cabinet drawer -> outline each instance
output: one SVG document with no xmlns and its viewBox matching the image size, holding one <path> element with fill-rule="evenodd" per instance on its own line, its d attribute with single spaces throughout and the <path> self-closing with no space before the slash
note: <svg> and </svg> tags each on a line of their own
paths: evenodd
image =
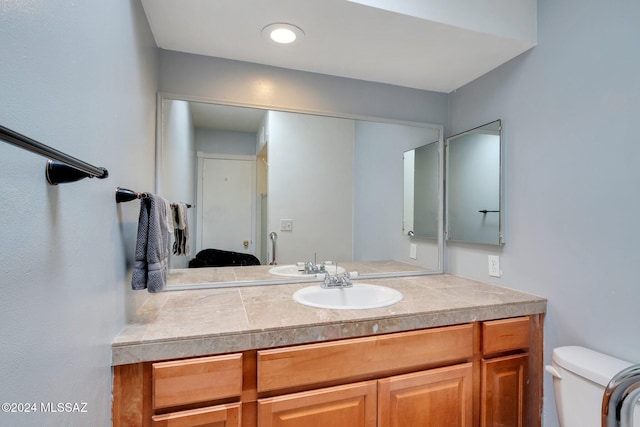
<svg viewBox="0 0 640 427">
<path fill-rule="evenodd" d="M 152 416 L 152 427 L 178 427 L 197 426 L 220 427 L 240 427 L 241 423 L 241 403 L 235 403 L 198 409 L 176 412 L 168 414 Z"/>
<path fill-rule="evenodd" d="M 473 357 L 473 328 L 471 324 L 439 328 L 333 342 L 305 345 L 280 349 L 258 351 L 258 392 L 262 392 L 342 381 L 352 381 L 390 374 L 464 360 Z"/>
<path fill-rule="evenodd" d="M 524 349 L 528 349 L 530 336 L 529 331 L 529 316 L 523 317 L 483 322 L 482 328 L 483 336 L 482 344 L 483 348 L 483 355 L 495 354 L 501 352 Z"/>
<path fill-rule="evenodd" d="M 232 355 L 217 356 L 167 362 L 155 363 L 152 366 L 153 404 L 154 409 L 162 408 L 215 400 L 225 398 L 240 396 L 242 391 L 242 354 L 230 354 Z"/>
</svg>

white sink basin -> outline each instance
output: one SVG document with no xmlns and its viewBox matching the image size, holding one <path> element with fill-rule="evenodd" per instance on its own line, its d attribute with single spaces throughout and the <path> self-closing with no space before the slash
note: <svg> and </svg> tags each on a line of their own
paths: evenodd
<svg viewBox="0 0 640 427">
<path fill-rule="evenodd" d="M 320 285 L 306 287 L 295 292 L 292 296 L 296 302 L 312 307 L 334 309 L 367 309 L 384 307 L 397 303 L 403 299 L 403 295 L 397 290 L 377 285 L 359 283 L 355 283 L 351 288 L 339 288 L 325 289 L 320 287 Z"/>
<path fill-rule="evenodd" d="M 305 268 L 295 265 L 284 265 L 280 266 L 277 266 L 270 269 L 269 273 L 282 276 L 297 277 L 313 277 L 313 274 L 307 274 L 299 270 Z M 332 275 L 341 274 L 345 272 L 345 269 L 341 267 L 333 265 L 326 265 L 325 268 L 326 272 Z"/>
</svg>

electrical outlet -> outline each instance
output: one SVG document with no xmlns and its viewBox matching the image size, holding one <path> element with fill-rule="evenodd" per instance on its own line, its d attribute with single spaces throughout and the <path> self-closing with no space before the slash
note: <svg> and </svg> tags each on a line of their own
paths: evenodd
<svg viewBox="0 0 640 427">
<path fill-rule="evenodd" d="M 411 259 L 417 259 L 417 244 L 411 243 L 410 246 L 410 255 L 409 255 Z"/>
<path fill-rule="evenodd" d="M 489 255 L 488 258 L 488 262 L 489 276 L 496 277 L 501 277 L 500 262 L 500 257 L 496 255 Z"/>
<path fill-rule="evenodd" d="M 281 219 L 280 222 L 280 230 L 283 231 L 292 231 L 293 229 L 293 223 L 292 219 Z"/>
</svg>

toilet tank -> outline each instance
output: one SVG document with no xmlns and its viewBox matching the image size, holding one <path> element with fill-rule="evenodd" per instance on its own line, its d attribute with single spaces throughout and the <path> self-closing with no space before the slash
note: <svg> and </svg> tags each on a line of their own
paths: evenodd
<svg viewBox="0 0 640 427">
<path fill-rule="evenodd" d="M 602 427 L 601 418 L 602 402 L 604 391 L 611 378 L 620 371 L 633 364 L 580 346 L 567 346 L 554 349 L 552 356 L 552 368 L 547 367 L 547 371 L 553 375 L 553 383 L 556 405 L 560 427 Z M 635 408 L 633 427 L 640 427 L 640 403 Z"/>
</svg>

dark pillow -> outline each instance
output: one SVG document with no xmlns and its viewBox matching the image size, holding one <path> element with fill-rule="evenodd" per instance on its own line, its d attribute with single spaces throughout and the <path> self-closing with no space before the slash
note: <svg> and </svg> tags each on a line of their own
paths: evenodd
<svg viewBox="0 0 640 427">
<path fill-rule="evenodd" d="M 206 249 L 197 253 L 196 257 L 189 262 L 189 268 L 212 267 L 237 266 L 241 266 L 260 265 L 260 261 L 253 255 L 244 253 L 214 249 Z"/>
</svg>

